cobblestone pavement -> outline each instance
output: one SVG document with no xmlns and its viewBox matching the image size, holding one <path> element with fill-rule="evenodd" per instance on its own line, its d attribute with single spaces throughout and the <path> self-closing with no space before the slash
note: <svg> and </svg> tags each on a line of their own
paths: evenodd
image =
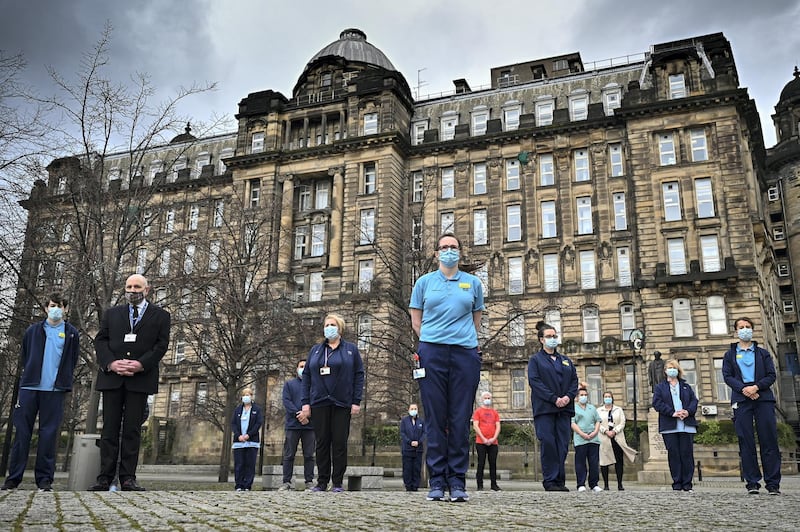
<svg viewBox="0 0 800 532">
<path fill-rule="evenodd" d="M 147 531 L 178 530 L 368 530 L 374 532 L 386 530 L 436 531 L 441 530 L 535 530 L 574 531 L 681 529 L 705 531 L 739 529 L 798 530 L 800 519 L 800 478 L 793 476 L 784 483 L 781 496 L 747 495 L 740 483 L 734 481 L 700 482 L 694 493 L 674 492 L 666 488 L 628 483 L 626 491 L 551 493 L 529 481 L 507 481 L 502 492 L 472 492 L 468 503 L 425 502 L 425 492 L 409 493 L 392 486 L 379 491 L 328 493 L 258 491 L 244 492 L 199 490 L 187 491 L 106 492 L 102 493 L 61 491 L 41 493 L 29 488 L 0 492 L 0 530 L 143 530 Z"/>
</svg>

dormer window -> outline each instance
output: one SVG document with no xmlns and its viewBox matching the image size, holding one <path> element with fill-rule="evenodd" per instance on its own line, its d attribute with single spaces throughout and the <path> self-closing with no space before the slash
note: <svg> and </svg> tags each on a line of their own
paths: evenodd
<svg viewBox="0 0 800 532">
<path fill-rule="evenodd" d="M 366 113 L 364 116 L 364 123 L 363 127 L 364 135 L 369 135 L 378 133 L 378 113 Z"/>
<path fill-rule="evenodd" d="M 251 153 L 259 153 L 264 151 L 264 146 L 265 136 L 264 132 L 257 132 L 252 134 L 251 141 Z"/>
<path fill-rule="evenodd" d="M 584 89 L 571 94 L 569 98 L 570 120 L 575 121 L 586 120 L 588 116 L 588 94 Z"/>
<path fill-rule="evenodd" d="M 332 82 L 332 73 L 330 72 L 325 72 L 321 74 L 320 81 L 320 85 L 322 88 L 326 88 L 331 86 Z"/>
<path fill-rule="evenodd" d="M 685 75 L 682 73 L 669 76 L 669 99 L 674 99 L 686 97 Z"/>
<path fill-rule="evenodd" d="M 455 137 L 455 128 L 458 123 L 458 115 L 452 111 L 447 113 L 440 119 L 440 137 L 442 141 L 451 140 Z"/>
</svg>

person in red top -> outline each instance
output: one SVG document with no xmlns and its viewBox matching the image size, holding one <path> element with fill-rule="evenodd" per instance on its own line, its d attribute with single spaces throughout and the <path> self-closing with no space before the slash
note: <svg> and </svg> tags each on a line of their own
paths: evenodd
<svg viewBox="0 0 800 532">
<path fill-rule="evenodd" d="M 497 475 L 496 464 L 498 452 L 498 439 L 501 428 L 500 416 L 496 410 L 492 408 L 492 393 L 485 391 L 481 394 L 482 404 L 473 414 L 472 418 L 476 436 L 476 448 L 478 456 L 478 464 L 476 472 L 477 491 L 483 490 L 483 476 L 486 459 L 488 455 L 491 487 L 492 491 L 500 491 L 497 481 Z"/>
</svg>

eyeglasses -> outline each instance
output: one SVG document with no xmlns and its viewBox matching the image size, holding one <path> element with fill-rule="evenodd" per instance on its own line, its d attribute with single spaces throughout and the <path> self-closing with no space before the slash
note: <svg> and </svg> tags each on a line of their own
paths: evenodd
<svg viewBox="0 0 800 532">
<path fill-rule="evenodd" d="M 438 250 L 442 251 L 449 250 L 458 250 L 460 246 L 456 245 L 442 245 L 438 247 Z"/>
</svg>

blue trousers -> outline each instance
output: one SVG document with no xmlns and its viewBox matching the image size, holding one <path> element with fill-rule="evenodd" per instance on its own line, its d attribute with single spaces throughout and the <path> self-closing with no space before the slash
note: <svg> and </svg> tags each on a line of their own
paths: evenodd
<svg viewBox="0 0 800 532">
<path fill-rule="evenodd" d="M 291 483 L 295 458 L 298 444 L 302 440 L 302 449 L 304 460 L 304 482 L 312 482 L 314 478 L 314 472 L 315 462 L 314 458 L 315 446 L 315 437 L 313 429 L 286 429 L 285 439 L 283 453 L 283 484 Z"/>
<path fill-rule="evenodd" d="M 543 477 L 543 485 L 546 489 L 565 486 L 566 479 L 565 464 L 572 433 L 571 426 L 571 420 L 572 414 L 568 412 L 560 412 L 548 414 L 541 414 L 534 418 L 534 425 L 537 438 L 540 443 L 540 454 Z"/>
<path fill-rule="evenodd" d="M 758 487 L 762 476 L 759 466 L 755 440 L 754 423 L 758 436 L 765 484 L 767 488 L 779 488 L 781 479 L 781 459 L 777 436 L 777 424 L 775 414 L 775 403 L 770 401 L 760 401 L 746 400 L 739 403 L 734 412 L 734 424 L 738 439 L 740 455 L 742 466 L 742 472 L 748 487 Z"/>
<path fill-rule="evenodd" d="M 18 402 L 13 413 L 13 422 L 16 432 L 10 455 L 8 480 L 17 483 L 21 482 L 27 462 L 35 421 L 38 413 L 39 419 L 38 444 L 34 475 L 37 486 L 44 481 L 53 482 L 55 468 L 57 444 L 60 426 L 63 418 L 63 406 L 66 392 L 56 391 L 44 391 L 19 389 Z"/>
<path fill-rule="evenodd" d="M 668 462 L 672 480 L 672 486 L 673 490 L 688 490 L 692 489 L 692 482 L 695 464 L 694 466 L 693 444 L 695 433 L 678 432 L 676 433 L 666 433 L 662 434 L 664 443 L 667 450 Z"/>
<path fill-rule="evenodd" d="M 254 478 L 259 447 L 247 447 L 245 448 L 233 449 L 234 459 L 235 485 L 235 489 L 251 490 Z"/>
<path fill-rule="evenodd" d="M 422 453 L 402 454 L 403 482 L 404 486 L 407 491 L 415 491 L 419 488 L 421 477 Z"/>
<path fill-rule="evenodd" d="M 587 478 L 587 463 L 588 465 L 588 476 L 589 488 L 593 488 L 598 485 L 599 477 L 599 443 L 587 443 L 575 446 L 575 457 L 574 457 L 577 482 L 577 487 L 585 486 Z"/>
<path fill-rule="evenodd" d="M 418 380 L 427 426 L 427 450 L 426 460 L 431 488 L 465 489 L 465 478 L 469 463 L 469 439 L 471 414 L 480 377 L 481 360 L 475 348 L 420 342 L 418 352 L 420 359 L 420 367 L 425 368 L 426 376 Z"/>
</svg>

